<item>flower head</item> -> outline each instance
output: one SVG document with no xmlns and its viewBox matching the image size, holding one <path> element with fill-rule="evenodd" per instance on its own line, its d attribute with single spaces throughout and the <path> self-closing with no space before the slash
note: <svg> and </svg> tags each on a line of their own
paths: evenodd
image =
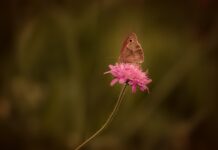
<svg viewBox="0 0 218 150">
<path fill-rule="evenodd" d="M 127 63 L 117 63 L 114 65 L 109 65 L 110 70 L 106 72 L 105 73 L 105 74 L 110 73 L 114 78 L 111 82 L 111 86 L 112 86 L 118 82 L 118 83 L 123 84 L 127 84 L 131 86 L 132 88 L 132 92 L 136 92 L 137 85 L 139 87 L 141 91 L 148 91 L 148 89 L 147 85 L 152 81 L 147 75 L 147 73 L 142 71 L 138 65 Z"/>
</svg>

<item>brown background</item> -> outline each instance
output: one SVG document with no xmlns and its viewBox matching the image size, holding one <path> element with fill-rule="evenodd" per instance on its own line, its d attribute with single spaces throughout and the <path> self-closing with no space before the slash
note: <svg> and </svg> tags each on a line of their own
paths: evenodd
<svg viewBox="0 0 218 150">
<path fill-rule="evenodd" d="M 139 92 L 132 94 L 129 87 L 125 99 L 116 118 L 104 133 L 88 144 L 85 149 L 91 150 L 218 150 L 218 97 L 217 93 L 218 73 L 218 9 L 216 0 L 145 0 L 89 0 L 85 1 L 59 0 L 1 0 L 0 5 L 0 132 L 0 150 L 69 150 L 73 148 L 99 128 L 106 119 L 118 96 L 121 86 L 117 85 L 113 87 L 108 86 L 112 77 L 102 74 L 108 69 L 108 65 L 116 62 L 121 47 L 122 41 L 129 32 L 136 32 L 145 54 L 144 70 L 148 70 L 149 74 L 153 81 L 150 87 L 150 94 Z"/>
</svg>

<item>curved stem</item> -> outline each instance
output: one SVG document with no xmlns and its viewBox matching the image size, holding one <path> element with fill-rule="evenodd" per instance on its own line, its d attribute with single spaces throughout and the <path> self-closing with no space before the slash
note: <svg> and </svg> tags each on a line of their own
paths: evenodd
<svg viewBox="0 0 218 150">
<path fill-rule="evenodd" d="M 121 103 L 123 99 L 126 87 L 127 87 L 127 84 L 125 84 L 122 89 L 119 96 L 117 101 L 114 107 L 114 109 L 113 109 L 105 123 L 102 125 L 100 129 L 99 129 L 91 136 L 78 146 L 74 149 L 76 150 L 79 150 L 81 148 L 94 138 L 102 132 L 109 124 L 112 120 L 116 114 L 117 110 L 118 110 Z"/>
</svg>

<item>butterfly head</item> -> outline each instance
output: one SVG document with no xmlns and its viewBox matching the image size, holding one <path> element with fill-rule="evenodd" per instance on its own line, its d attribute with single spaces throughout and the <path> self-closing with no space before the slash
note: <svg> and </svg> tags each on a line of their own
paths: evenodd
<svg viewBox="0 0 218 150">
<path fill-rule="evenodd" d="M 136 49 L 140 48 L 140 45 L 138 41 L 137 37 L 135 33 L 130 33 L 125 40 L 123 44 L 123 46 L 125 46 L 127 48 L 132 49 Z"/>
</svg>

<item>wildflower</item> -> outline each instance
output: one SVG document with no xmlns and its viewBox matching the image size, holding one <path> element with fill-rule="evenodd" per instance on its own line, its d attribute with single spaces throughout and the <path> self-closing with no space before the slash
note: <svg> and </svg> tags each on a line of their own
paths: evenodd
<svg viewBox="0 0 218 150">
<path fill-rule="evenodd" d="M 123 84 L 127 84 L 131 86 L 132 88 L 132 92 L 135 93 L 138 86 L 141 91 L 148 91 L 148 89 L 147 85 L 152 81 L 148 76 L 146 72 L 143 72 L 139 66 L 135 64 L 125 63 L 117 63 L 114 65 L 109 65 L 110 70 L 104 73 L 106 74 L 110 73 L 114 78 L 111 82 L 111 86 L 112 86 L 118 82 L 118 83 Z"/>
<path fill-rule="evenodd" d="M 116 114 L 123 99 L 127 85 L 130 85 L 132 88 L 132 92 L 136 92 L 137 87 L 139 87 L 141 91 L 148 91 L 148 87 L 147 86 L 152 80 L 148 77 L 147 72 L 143 72 L 140 67 L 141 64 L 144 60 L 144 53 L 142 48 L 137 39 L 137 37 L 135 33 L 131 33 L 124 42 L 123 44 L 123 48 L 121 49 L 121 53 L 119 58 L 119 62 L 114 65 L 109 65 L 110 70 L 104 73 L 106 74 L 111 73 L 114 78 L 111 82 L 111 86 L 112 86 L 117 83 L 124 84 L 121 91 L 119 95 L 116 103 L 114 107 L 109 116 L 105 122 L 99 129 L 83 142 L 75 148 L 75 150 L 79 150 L 80 149 L 102 132 L 109 124 L 112 120 Z"/>
</svg>

